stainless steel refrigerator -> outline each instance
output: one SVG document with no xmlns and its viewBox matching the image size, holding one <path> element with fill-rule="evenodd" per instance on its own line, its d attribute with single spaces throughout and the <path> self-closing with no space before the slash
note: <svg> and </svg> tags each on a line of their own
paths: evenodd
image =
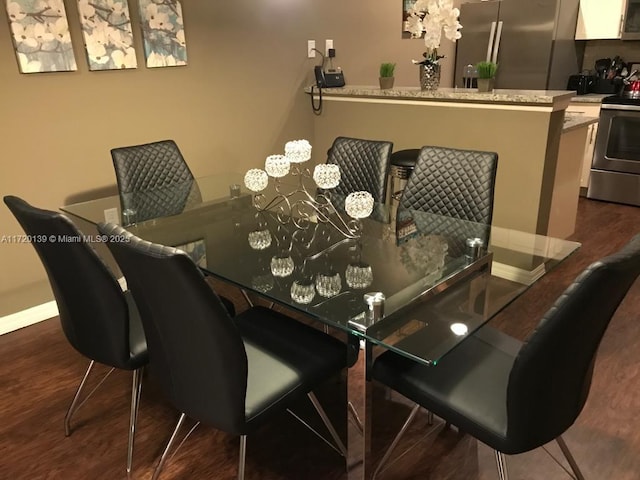
<svg viewBox="0 0 640 480">
<path fill-rule="evenodd" d="M 583 45 L 574 40 L 579 6 L 579 0 L 503 0 L 462 3 L 460 18 L 462 37 L 457 43 L 454 86 L 464 87 L 463 74 L 465 66 L 485 60 L 491 60 L 499 64 L 494 88 L 511 89 L 537 89 L 566 90 L 569 75 L 579 72 Z"/>
</svg>

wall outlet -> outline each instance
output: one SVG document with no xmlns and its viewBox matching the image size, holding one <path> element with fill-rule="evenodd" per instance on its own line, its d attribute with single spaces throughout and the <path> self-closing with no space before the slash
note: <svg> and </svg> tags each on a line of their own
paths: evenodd
<svg viewBox="0 0 640 480">
<path fill-rule="evenodd" d="M 316 50 L 315 52 L 316 45 L 315 40 L 308 40 L 307 45 L 307 57 L 310 58 L 315 58 L 316 56 Z"/>
<path fill-rule="evenodd" d="M 109 209 L 105 209 L 104 212 L 104 218 L 106 223 L 109 223 L 120 224 L 120 220 L 117 208 L 111 208 Z"/>
<path fill-rule="evenodd" d="M 329 39 L 325 40 L 325 54 L 328 58 L 329 54 L 329 49 L 333 49 L 334 48 L 334 44 L 332 39 Z"/>
</svg>

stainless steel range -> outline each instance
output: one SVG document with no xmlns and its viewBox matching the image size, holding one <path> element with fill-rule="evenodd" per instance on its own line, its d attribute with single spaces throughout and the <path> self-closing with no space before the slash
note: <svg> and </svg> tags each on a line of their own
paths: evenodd
<svg viewBox="0 0 640 480">
<path fill-rule="evenodd" d="M 632 98 L 624 96 L 611 96 L 603 99 L 600 115 L 587 197 L 590 198 L 640 206 L 640 98 Z"/>
</svg>

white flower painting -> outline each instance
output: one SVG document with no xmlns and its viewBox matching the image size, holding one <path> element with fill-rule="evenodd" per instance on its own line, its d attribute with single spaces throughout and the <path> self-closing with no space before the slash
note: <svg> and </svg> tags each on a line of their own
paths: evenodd
<svg viewBox="0 0 640 480">
<path fill-rule="evenodd" d="M 147 67 L 163 67 L 187 65 L 187 51 L 186 47 L 181 4 L 179 0 L 139 0 L 145 54 Z"/>
<path fill-rule="evenodd" d="M 137 63 L 133 40 L 129 9 L 127 0 L 78 0 L 78 8 L 90 71 L 137 68 Z"/>
<path fill-rule="evenodd" d="M 6 0 L 6 7 L 20 72 L 27 73 L 69 71 L 76 71 L 77 67 L 72 47 L 64 4 L 62 0 Z"/>
</svg>

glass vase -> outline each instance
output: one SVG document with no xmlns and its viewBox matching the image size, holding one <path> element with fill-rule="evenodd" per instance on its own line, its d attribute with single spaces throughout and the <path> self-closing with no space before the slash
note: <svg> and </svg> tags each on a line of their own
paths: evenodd
<svg viewBox="0 0 640 480">
<path fill-rule="evenodd" d="M 440 82 L 441 69 L 439 64 L 428 63 L 419 65 L 419 70 L 420 82 L 421 90 L 426 91 L 430 91 L 437 90 L 439 86 Z"/>
</svg>

